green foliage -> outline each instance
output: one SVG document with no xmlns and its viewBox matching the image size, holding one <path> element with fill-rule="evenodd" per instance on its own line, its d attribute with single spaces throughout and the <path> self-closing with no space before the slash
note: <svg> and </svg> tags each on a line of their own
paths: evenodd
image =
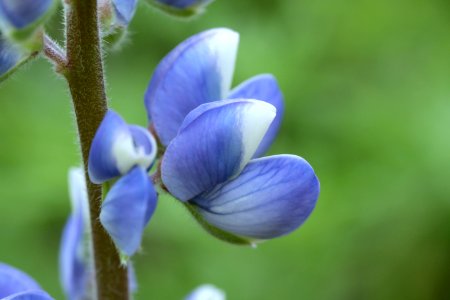
<svg viewBox="0 0 450 300">
<path fill-rule="evenodd" d="M 285 94 L 287 109 L 282 129 L 271 153 L 294 153 L 305 157 L 314 167 L 321 181 L 322 192 L 316 210 L 302 228 L 291 235 L 262 244 L 256 249 L 232 246 L 210 237 L 192 218 L 183 206 L 167 197 L 161 197 L 156 213 L 147 230 L 142 254 L 136 257 L 135 264 L 140 286 L 136 299 L 179 299 L 199 283 L 210 282 L 227 291 L 229 299 L 271 300 L 276 299 L 340 300 L 363 299 L 446 299 L 450 297 L 448 282 L 450 266 L 450 169 L 448 129 L 450 125 L 450 56 L 450 18 L 448 2 L 440 0 L 360 1 L 232 1 L 218 0 L 208 7 L 208 12 L 192 22 L 180 23 L 141 6 L 131 26 L 132 40 L 122 51 L 107 56 L 108 90 L 112 107 L 122 112 L 125 118 L 138 124 L 145 124 L 146 118 L 143 106 L 143 95 L 150 76 L 159 59 L 183 39 L 206 28 L 224 26 L 231 27 L 242 34 L 234 82 L 238 83 L 258 73 L 267 72 L 275 74 Z M 64 81 L 56 78 L 46 61 L 38 61 L 0 87 L 0 243 L 0 259 L 28 272 L 58 299 L 62 298 L 57 279 L 57 255 L 60 232 L 70 209 L 65 175 L 69 167 L 78 164 L 78 154 L 69 98 Z"/>
</svg>

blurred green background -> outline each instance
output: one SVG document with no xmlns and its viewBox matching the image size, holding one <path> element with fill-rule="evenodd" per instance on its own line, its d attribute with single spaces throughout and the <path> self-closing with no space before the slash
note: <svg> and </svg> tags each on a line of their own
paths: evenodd
<svg viewBox="0 0 450 300">
<path fill-rule="evenodd" d="M 315 1 L 311 0 L 286 1 L 266 0 L 238 1 L 216 0 L 204 15 L 190 22 L 180 22 L 141 5 L 131 25 L 129 39 L 121 51 L 106 55 L 108 90 L 111 106 L 131 122 L 146 125 L 146 117 L 143 105 L 143 94 L 157 62 L 176 45 L 188 36 L 208 28 L 225 26 L 236 30 L 242 35 L 233 85 L 259 73 L 274 73 L 285 95 L 287 109 L 281 131 L 270 153 L 293 153 L 305 157 L 314 167 L 321 181 L 321 195 L 316 209 L 308 221 L 295 233 L 260 245 L 256 250 L 229 245 L 208 236 L 174 200 L 164 196 L 145 234 L 143 252 L 134 259 L 140 286 L 136 299 L 180 299 L 200 283 L 212 283 L 225 290 L 229 299 L 269 300 L 274 299 L 450 299 L 450 2 L 446 0 Z M 57 257 L 61 230 L 70 209 L 66 176 L 68 167 L 80 164 L 69 95 L 65 82 L 52 73 L 49 63 L 40 59 L 5 83 L 0 88 L 0 260 L 21 268 L 33 276 L 57 299 L 62 299 L 58 278 Z M 61 34 L 61 27 L 56 19 L 54 33 Z"/>
</svg>

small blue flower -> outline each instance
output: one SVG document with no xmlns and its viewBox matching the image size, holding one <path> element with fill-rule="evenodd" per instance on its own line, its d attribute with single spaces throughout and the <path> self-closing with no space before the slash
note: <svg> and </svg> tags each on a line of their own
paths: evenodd
<svg viewBox="0 0 450 300">
<path fill-rule="evenodd" d="M 91 147 L 88 164 L 89 176 L 93 183 L 102 183 L 121 176 L 108 192 L 103 202 L 100 217 L 100 221 L 122 253 L 131 256 L 138 250 L 141 243 L 143 230 L 148 223 L 156 207 L 157 201 L 157 194 L 150 179 L 148 172 L 152 165 L 156 155 L 157 149 L 156 141 L 147 129 L 134 125 L 129 125 L 116 113 L 110 110 L 106 114 L 95 136 Z"/>
<path fill-rule="evenodd" d="M 41 288 L 33 279 L 26 274 L 21 271 L 6 264 L 0 263 L 0 299 L 7 300 L 50 300 L 54 299 L 41 289 Z"/>
<path fill-rule="evenodd" d="M 161 179 L 166 189 L 178 199 L 185 203 L 189 210 L 209 232 L 222 239 L 237 243 L 250 243 L 287 234 L 300 226 L 314 209 L 319 193 L 319 182 L 311 166 L 301 157 L 290 155 L 280 155 L 257 159 L 267 151 L 274 140 L 280 126 L 284 108 L 283 97 L 274 76 L 266 74 L 255 76 L 230 91 L 239 37 L 237 33 L 228 29 L 220 28 L 203 32 L 184 41 L 166 56 L 158 66 L 146 91 L 145 102 L 149 119 L 163 145 L 167 146 L 161 164 Z"/>
<path fill-rule="evenodd" d="M 265 153 L 274 140 L 280 126 L 284 110 L 283 97 L 275 78 L 268 74 L 259 75 L 252 78 L 230 91 L 231 84 L 237 52 L 239 36 L 236 32 L 225 28 L 219 28 L 206 31 L 193 36 L 180 44 L 163 59 L 156 69 L 145 94 L 145 103 L 148 115 L 163 145 L 167 146 L 177 134 L 184 119 L 190 112 L 201 104 L 226 99 L 237 99 L 241 98 L 262 100 L 275 106 L 277 114 L 254 156 L 258 157 Z"/>
<path fill-rule="evenodd" d="M 209 284 L 205 284 L 198 287 L 190 294 L 184 299 L 187 300 L 225 300 L 226 298 L 225 293 L 221 290 L 214 286 Z"/>
<path fill-rule="evenodd" d="M 17 29 L 22 29 L 32 24 L 45 15 L 53 5 L 53 0 L 0 0 L 0 18 L 9 25 Z"/>
<path fill-rule="evenodd" d="M 106 114 L 96 134 L 91 147 L 88 164 L 89 176 L 92 182 L 99 184 L 124 174 L 137 164 L 147 170 L 151 166 L 156 155 L 157 147 L 155 140 L 148 130 L 138 126 L 132 125 L 128 125 L 118 114 L 110 109 Z"/>
<path fill-rule="evenodd" d="M 137 4 L 137 0 L 112 0 L 112 2 L 116 18 L 116 24 L 124 27 L 128 26 L 128 25 L 132 19 L 135 13 Z"/>
</svg>

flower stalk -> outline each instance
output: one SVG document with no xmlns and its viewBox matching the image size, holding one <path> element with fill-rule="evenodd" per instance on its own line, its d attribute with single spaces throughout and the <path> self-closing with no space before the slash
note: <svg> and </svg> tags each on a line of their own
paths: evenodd
<svg viewBox="0 0 450 300">
<path fill-rule="evenodd" d="M 71 0 L 66 2 L 66 31 L 67 69 L 65 74 L 72 97 L 78 130 L 84 169 L 87 173 L 88 168 L 87 164 L 92 140 L 107 110 L 107 102 L 103 72 L 103 67 L 96 0 Z M 94 265 L 96 276 L 97 296 L 98 300 L 123 300 L 129 298 L 127 268 L 121 264 L 120 257 L 111 239 L 102 226 L 99 219 L 102 195 L 102 186 L 91 182 L 86 172 L 86 179 L 89 201 L 94 260 Z"/>
</svg>

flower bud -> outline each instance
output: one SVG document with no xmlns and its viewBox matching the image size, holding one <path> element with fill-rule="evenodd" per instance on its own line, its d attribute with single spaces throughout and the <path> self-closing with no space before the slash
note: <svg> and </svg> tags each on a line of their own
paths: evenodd
<svg viewBox="0 0 450 300">
<path fill-rule="evenodd" d="M 146 169 L 150 168 L 156 155 L 157 144 L 155 140 L 147 129 L 133 125 L 129 125 L 116 113 L 110 110 L 105 116 L 95 136 L 91 147 L 88 164 L 89 175 L 92 182 L 97 183 L 102 183 L 115 177 L 126 174 L 132 167 L 138 165 Z"/>
</svg>

